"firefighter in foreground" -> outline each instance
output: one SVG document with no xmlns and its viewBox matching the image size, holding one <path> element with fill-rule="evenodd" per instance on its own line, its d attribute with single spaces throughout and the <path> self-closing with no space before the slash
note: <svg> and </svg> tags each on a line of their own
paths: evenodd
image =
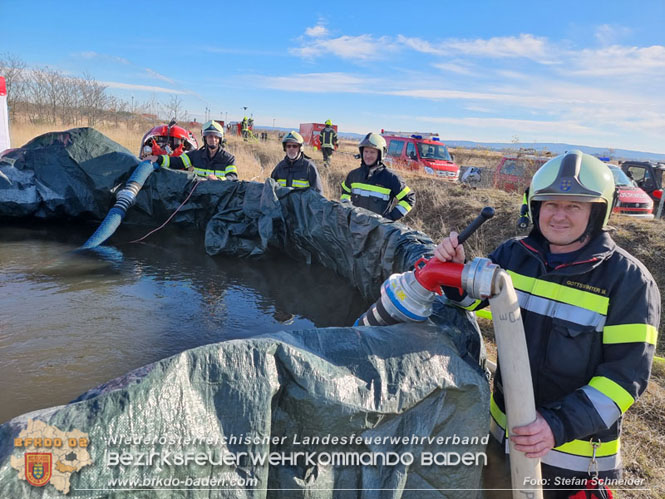
<svg viewBox="0 0 665 499">
<path fill-rule="evenodd" d="M 292 131 L 285 135 L 282 141 L 282 145 L 286 154 L 283 160 L 276 165 L 271 174 L 271 178 L 275 180 L 282 186 L 303 189 L 310 188 L 322 194 L 322 188 L 320 178 L 315 165 L 304 153 L 302 149 L 304 141 L 303 137 L 297 132 Z"/>
<path fill-rule="evenodd" d="M 224 136 L 222 126 L 214 121 L 209 121 L 203 125 L 202 134 L 204 143 L 203 147 L 191 152 L 184 153 L 177 157 L 170 157 L 166 155 L 150 156 L 145 158 L 165 168 L 176 169 L 187 169 L 191 167 L 197 175 L 212 180 L 238 180 L 235 157 L 223 149 L 222 144 Z"/>
<path fill-rule="evenodd" d="M 356 206 L 370 210 L 394 221 L 401 218 L 415 207 L 415 193 L 404 183 L 400 177 L 385 166 L 382 161 L 387 152 L 386 141 L 381 135 L 374 133 L 368 133 L 359 144 L 359 148 L 362 161 L 360 167 L 350 172 L 342 184 L 342 190 L 341 201 L 349 200 Z"/>
<path fill-rule="evenodd" d="M 320 132 L 319 136 L 324 163 L 324 166 L 329 166 L 331 157 L 332 157 L 334 150 L 337 145 L 338 141 L 337 133 L 332 126 L 331 120 L 325 120 L 325 126 Z"/>
<path fill-rule="evenodd" d="M 611 212 L 615 190 L 612 174 L 600 160 L 578 150 L 552 159 L 541 167 L 532 179 L 528 195 L 529 212 L 534 225 L 528 237 L 511 239 L 500 245 L 489 257 L 510 274 L 519 298 L 529 354 L 537 413 L 537 419 L 531 424 L 507 429 L 500 369 L 497 370 L 490 406 L 490 430 L 501 446 L 491 443 L 487 453 L 490 460 L 486 476 L 505 465 L 504 443 L 507 434 L 527 457 L 541 457 L 544 488 L 584 489 L 584 480 L 597 476 L 604 480 L 620 478 L 622 472 L 619 449 L 622 415 L 646 389 L 654 353 L 660 317 L 660 298 L 657 286 L 649 271 L 634 257 L 614 243 L 606 229 Z M 436 247 L 435 256 L 440 260 L 462 263 L 465 259 L 464 247 L 457 244 L 457 234 L 453 232 Z M 448 288 L 445 294 L 462 308 L 474 310 L 487 304 Z M 556 490 L 546 493 L 545 497 L 574 497 L 575 491 Z M 604 497 L 598 489 L 595 497 Z"/>
</svg>

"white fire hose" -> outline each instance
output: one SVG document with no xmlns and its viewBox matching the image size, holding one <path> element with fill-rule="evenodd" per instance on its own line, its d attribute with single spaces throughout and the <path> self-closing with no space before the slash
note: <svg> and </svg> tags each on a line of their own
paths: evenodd
<svg viewBox="0 0 665 499">
<path fill-rule="evenodd" d="M 492 284 L 493 295 L 489 299 L 493 321 L 498 354 L 501 364 L 501 373 L 504 390 L 504 396 L 507 419 L 507 429 L 528 424 L 536 421 L 536 412 L 529 361 L 523 323 L 517 296 L 510 277 L 504 270 L 500 269 L 495 272 Z M 511 477 L 514 499 L 525 498 L 542 499 L 543 495 L 540 485 L 528 485 L 541 483 L 540 458 L 529 458 L 522 452 L 515 449 L 513 442 L 509 440 Z"/>
</svg>

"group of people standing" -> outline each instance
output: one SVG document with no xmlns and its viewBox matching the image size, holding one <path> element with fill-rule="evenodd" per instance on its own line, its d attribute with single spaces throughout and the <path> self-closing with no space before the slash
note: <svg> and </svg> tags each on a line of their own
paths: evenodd
<svg viewBox="0 0 665 499">
<path fill-rule="evenodd" d="M 616 245 L 607 230 L 616 192 L 612 174 L 599 159 L 579 151 L 572 151 L 546 162 L 533 177 L 525 201 L 525 211 L 534 225 L 528 236 L 509 239 L 492 253 L 489 258 L 510 273 L 518 295 L 525 331 L 538 419 L 523 427 L 510 427 L 506 417 L 499 362 L 491 404 L 491 432 L 496 439 L 493 449 L 498 461 L 505 460 L 506 438 L 515 441 L 516 449 L 542 461 L 545 488 L 550 488 L 545 497 L 582 497 L 570 490 L 571 480 L 595 479 L 595 495 L 583 497 L 605 497 L 608 491 L 601 481 L 620 478 L 622 470 L 619 441 L 623 415 L 645 390 L 649 378 L 660 322 L 660 294 L 652 275 L 637 259 Z M 390 220 L 398 220 L 414 209 L 415 193 L 383 163 L 386 153 L 386 142 L 380 134 L 369 133 L 358 143 L 361 165 L 349 172 L 342 184 L 341 199 L 379 214 Z M 222 128 L 213 122 L 203 127 L 204 148 L 176 157 L 150 157 L 164 167 L 181 169 L 193 166 L 196 173 L 212 179 L 238 180 L 233 156 L 221 148 Z M 298 189 L 312 189 L 321 193 L 321 181 L 315 164 L 303 153 L 303 136 L 292 130 L 281 140 L 285 155 L 270 176 L 282 186 Z M 454 231 L 436 247 L 435 258 L 464 264 L 465 252 Z M 452 304 L 473 311 L 488 304 L 453 289 L 443 289 Z M 495 462 L 487 468 L 505 469 Z"/>
<path fill-rule="evenodd" d="M 386 142 L 378 133 L 368 133 L 359 144 L 361 166 L 351 171 L 342 185 L 342 201 L 349 200 L 355 206 L 362 207 L 381 215 L 390 220 L 398 220 L 408 213 L 415 206 L 415 194 L 396 173 L 387 168 L 383 161 L 386 154 Z M 216 121 L 210 121 L 202 126 L 203 147 L 177 156 L 153 155 L 146 158 L 165 168 L 182 170 L 192 168 L 197 175 L 213 180 L 238 180 L 238 174 L 234 156 L 223 148 L 224 130 Z M 303 151 L 304 139 L 298 132 L 292 131 L 283 136 L 282 143 L 285 156 L 273 169 L 271 177 L 282 186 L 303 189 L 310 188 L 322 194 L 322 186 L 319 173 L 315 164 Z M 325 127 L 321 132 L 321 142 L 325 157 L 328 162 L 338 141 L 336 133 L 328 120 Z"/>
</svg>

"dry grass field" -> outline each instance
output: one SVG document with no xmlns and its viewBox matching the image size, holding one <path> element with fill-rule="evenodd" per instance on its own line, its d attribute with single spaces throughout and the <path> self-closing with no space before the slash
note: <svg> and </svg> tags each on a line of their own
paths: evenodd
<svg viewBox="0 0 665 499">
<path fill-rule="evenodd" d="M 404 219 L 404 223 L 427 234 L 436 241 L 453 229 L 461 230 L 477 215 L 483 206 L 489 205 L 495 208 L 497 215 L 467 241 L 467 257 L 484 256 L 503 240 L 516 235 L 515 227 L 521 196 L 484 188 L 472 189 L 460 184 L 450 184 L 417 172 L 399 172 L 417 195 L 416 208 Z M 615 491 L 616 498 L 665 498 L 665 362 L 658 360 L 654 364 L 652 380 L 644 396 L 629 410 L 624 421 L 623 455 L 627 478 L 645 478 L 648 491 Z M 629 250 L 645 264 L 653 274 L 662 293 L 665 297 L 665 266 L 662 262 L 662 256 L 665 252 L 665 225 L 662 220 L 654 221 L 635 220 L 625 216 L 613 216 L 611 222 L 615 228 L 613 235 L 618 244 Z M 263 181 L 284 155 L 276 134 L 271 133 L 268 142 L 244 142 L 236 137 L 227 137 L 227 147 L 235 156 L 241 180 Z M 306 154 L 312 157 L 318 165 L 324 187 L 324 195 L 331 199 L 339 199 L 341 182 L 349 171 L 359 165 L 359 160 L 353 157 L 358 151 L 355 141 L 342 140 L 340 148 L 334 155 L 329 169 L 322 167 L 322 154 L 307 147 Z M 483 150 L 451 150 L 458 164 L 483 166 L 484 184 L 489 186 L 488 178 L 501 156 L 500 152 Z M 99 127 L 101 132 L 134 152 L 138 152 L 140 140 L 145 130 L 137 132 L 121 127 Z M 52 129 L 23 125 L 12 128 L 12 145 L 18 147 L 33 137 Z M 491 353 L 493 340 L 490 324 L 484 324 L 484 333 Z M 657 354 L 663 356 L 665 349 L 661 343 Z M 661 319 L 660 333 L 665 321 Z"/>
</svg>

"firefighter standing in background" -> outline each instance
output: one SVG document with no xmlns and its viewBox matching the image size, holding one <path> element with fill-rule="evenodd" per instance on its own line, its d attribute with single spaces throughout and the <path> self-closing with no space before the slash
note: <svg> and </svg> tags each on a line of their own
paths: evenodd
<svg viewBox="0 0 665 499">
<path fill-rule="evenodd" d="M 216 121 L 209 121 L 202 127 L 202 133 L 204 145 L 197 150 L 185 153 L 177 157 L 170 157 L 166 155 L 155 156 L 153 155 L 145 158 L 165 168 L 176 169 L 187 169 L 191 167 L 197 175 L 212 180 L 238 180 L 234 156 L 222 148 L 222 144 L 224 136 L 222 127 Z"/>
<path fill-rule="evenodd" d="M 337 134 L 332 126 L 331 120 L 326 120 L 325 124 L 325 128 L 321 130 L 319 136 L 324 163 L 324 166 L 329 167 L 330 159 L 338 142 Z"/>
<path fill-rule="evenodd" d="M 349 200 L 356 206 L 364 208 L 379 214 L 393 221 L 401 218 L 409 212 L 415 205 L 415 194 L 402 180 L 399 176 L 387 168 L 381 161 L 387 152 L 386 141 L 381 135 L 374 133 L 368 133 L 359 144 L 359 148 L 362 161 L 360 167 L 350 172 L 342 185 L 342 192 L 341 201 Z"/>
<path fill-rule="evenodd" d="M 322 188 L 320 178 L 315 165 L 304 153 L 302 149 L 304 141 L 302 136 L 298 132 L 292 131 L 283 137 L 282 144 L 286 154 L 285 158 L 277 164 L 271 174 L 271 178 L 275 180 L 282 186 L 303 189 L 311 188 L 317 192 L 322 194 Z"/>
<path fill-rule="evenodd" d="M 241 124 L 241 128 L 242 136 L 244 140 L 247 140 L 249 133 L 249 121 L 247 117 L 245 116 L 242 121 Z"/>
<path fill-rule="evenodd" d="M 526 231 L 530 223 L 528 204 L 529 190 L 528 186 L 524 193 L 520 210 L 520 216 L 517 223 L 517 227 L 518 231 Z"/>
<path fill-rule="evenodd" d="M 593 478 L 616 479 L 621 476 L 620 438 L 623 415 L 647 388 L 660 322 L 660 297 L 657 285 L 648 270 L 634 257 L 616 245 L 607 231 L 615 190 L 613 176 L 603 162 L 579 151 L 572 151 L 546 162 L 532 178 L 528 193 L 528 207 L 534 227 L 526 238 L 515 238 L 502 243 L 489 257 L 510 274 L 519 299 L 529 358 L 537 413 L 536 420 L 524 426 L 508 428 L 499 366 L 496 373 L 490 407 L 490 430 L 494 437 L 488 446 L 486 474 L 505 467 L 506 438 L 510 438 L 527 457 L 541 457 L 543 489 L 560 489 L 544 493 L 546 498 L 590 497 L 564 488 L 581 489 L 586 479 L 593 487 Z M 466 258 L 454 232 L 437 246 L 434 254 L 439 260 L 463 263 Z M 488 300 L 475 300 L 455 289 L 444 288 L 447 297 L 460 307 L 475 310 L 486 305 Z M 597 489 L 591 497 L 606 497 Z"/>
</svg>

